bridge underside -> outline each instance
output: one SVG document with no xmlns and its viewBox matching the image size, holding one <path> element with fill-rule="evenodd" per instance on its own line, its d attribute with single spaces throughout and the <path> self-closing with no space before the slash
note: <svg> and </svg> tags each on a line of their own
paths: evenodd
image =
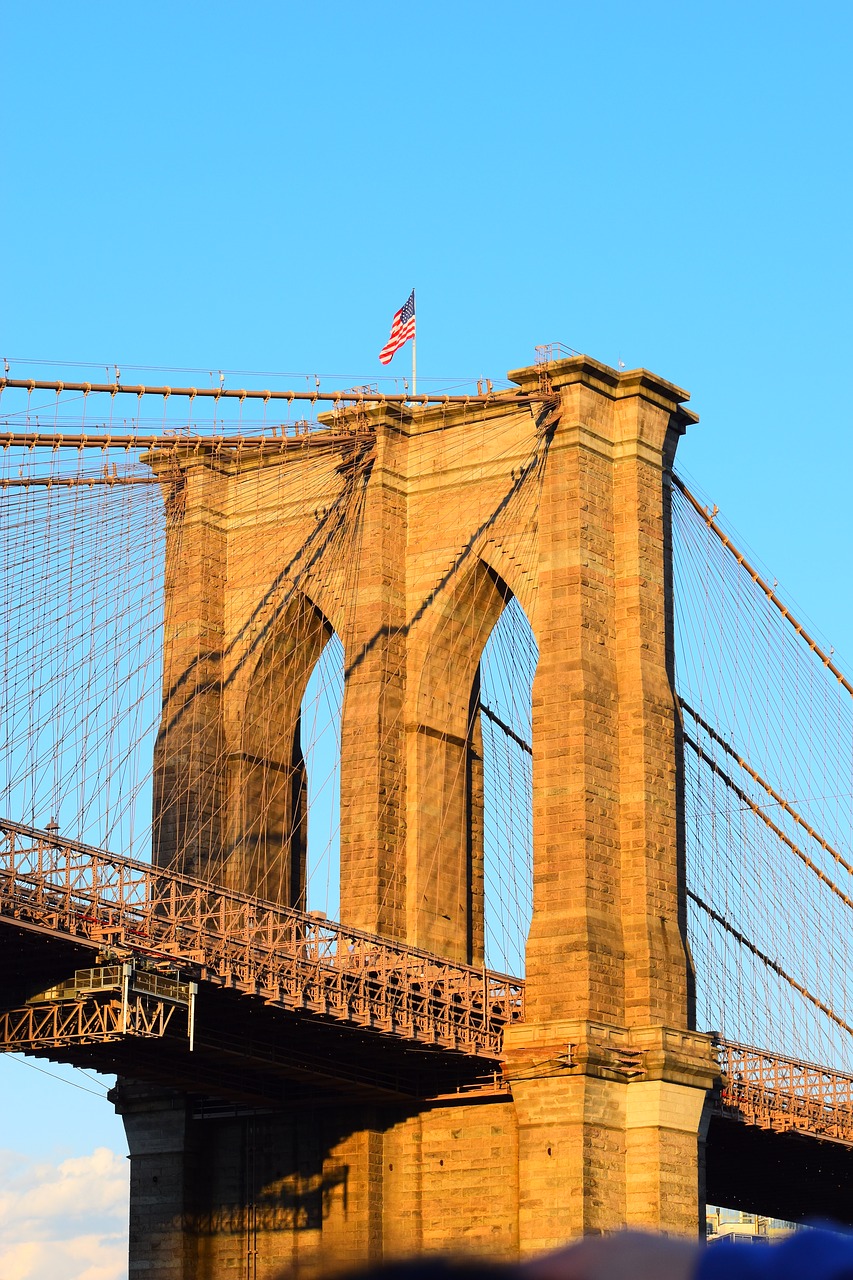
<svg viewBox="0 0 853 1280">
<path fill-rule="evenodd" d="M 90 996 L 51 1007 L 67 1011 L 54 1030 L 48 1019 L 49 1004 L 26 1005 L 34 995 L 95 962 L 98 948 L 29 928 L 3 921 L 3 945 L 0 949 L 0 988 L 3 992 L 4 1047 L 85 1068 L 245 1105 L 273 1107 L 303 1102 L 402 1101 L 468 1090 L 493 1080 L 501 1065 L 495 1058 L 477 1057 L 338 1022 L 312 1014 L 278 1008 L 262 997 L 200 981 L 194 1011 L 194 1043 L 191 1051 L 185 1008 L 158 1034 L 120 1034 L 117 1021 L 112 1036 L 95 1014 L 107 1006 L 102 996 Z M 23 1016 L 32 1024 L 36 1011 L 42 1014 L 34 1039 Z M 80 1014 L 69 1032 L 69 1010 Z"/>
<path fill-rule="evenodd" d="M 853 1148 L 850 1144 L 792 1132 L 778 1132 L 716 1115 L 711 1118 L 706 1149 L 706 1192 L 707 1202 L 790 1221 L 828 1220 L 853 1227 Z"/>
</svg>

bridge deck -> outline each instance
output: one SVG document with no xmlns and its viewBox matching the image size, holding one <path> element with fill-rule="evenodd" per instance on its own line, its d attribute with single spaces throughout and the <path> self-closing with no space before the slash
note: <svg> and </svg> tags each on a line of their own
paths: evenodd
<svg viewBox="0 0 853 1280">
<path fill-rule="evenodd" d="M 721 1041 L 718 1049 L 722 1084 L 716 1108 L 721 1116 L 740 1120 L 772 1131 L 798 1133 L 853 1145 L 853 1076 L 811 1063 L 734 1042 Z"/>
<path fill-rule="evenodd" d="M 48 986 L 92 962 L 93 952 L 133 959 L 144 966 L 165 965 L 198 983 L 197 1020 L 199 1032 L 193 1064 L 174 1064 L 176 1083 L 189 1076 L 197 1082 L 206 1047 L 219 1063 L 230 1053 L 263 1061 L 271 1071 L 276 1066 L 336 1080 L 366 1078 L 391 1091 L 417 1092 L 420 1068 L 427 1065 L 442 1089 L 496 1070 L 505 1024 L 523 1018 L 523 983 L 508 976 L 446 961 L 432 954 L 277 905 L 7 821 L 0 821 L 0 921 L 4 926 L 4 987 L 9 1001 L 23 1007 Z M 70 1036 L 46 1005 L 35 1036 L 33 1018 L 8 1010 L 0 1029 L 7 1046 L 93 1064 L 94 1040 Z M 120 1037 L 101 1035 L 100 1069 L 118 1071 L 145 1068 L 147 1047 L 137 1041 L 128 1065 Z M 98 1020 L 90 1001 L 80 1002 L 79 1018 Z M 168 1035 L 157 1051 L 179 1048 Z"/>
<path fill-rule="evenodd" d="M 24 1051 L 109 1071 L 171 1080 L 176 1086 L 260 1101 L 281 1098 L 283 1077 L 290 1097 L 324 1088 L 367 1096 L 409 1096 L 483 1086 L 506 1091 L 499 1077 L 504 1026 L 524 1017 L 524 983 L 516 978 L 449 962 L 429 953 L 11 822 L 0 820 L 0 970 L 7 1006 L 0 1014 L 0 1049 Z M 794 1133 L 853 1146 L 853 1076 L 742 1044 L 719 1041 L 721 1086 L 713 1102 L 717 1116 L 780 1133 Z M 72 989 L 67 980 L 99 954 L 125 965 L 128 989 Z M 166 970 L 193 987 L 193 999 L 173 999 L 155 975 Z M 45 990 L 65 979 L 65 990 Z"/>
</svg>

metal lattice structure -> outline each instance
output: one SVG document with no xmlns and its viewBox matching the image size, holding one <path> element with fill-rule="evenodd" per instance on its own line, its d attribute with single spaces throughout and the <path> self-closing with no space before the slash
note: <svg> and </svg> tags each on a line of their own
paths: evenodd
<svg viewBox="0 0 853 1280">
<path fill-rule="evenodd" d="M 768 1053 L 753 1047 L 722 1041 L 719 1047 L 721 1081 L 719 1108 L 723 1115 L 776 1132 L 794 1132 L 853 1145 L 853 1077 L 793 1058 Z"/>
<path fill-rule="evenodd" d="M 274 1006 L 492 1060 L 500 1056 L 503 1027 L 523 1017 L 523 983 L 510 977 L 442 961 L 439 957 L 184 876 L 0 821 L 0 915 L 3 919 L 102 949 L 167 959 L 199 981 L 257 997 Z"/>
</svg>

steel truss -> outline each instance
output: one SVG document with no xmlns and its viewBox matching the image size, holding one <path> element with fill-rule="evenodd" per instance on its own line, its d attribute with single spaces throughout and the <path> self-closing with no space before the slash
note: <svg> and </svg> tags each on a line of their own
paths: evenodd
<svg viewBox="0 0 853 1280">
<path fill-rule="evenodd" d="M 176 966 L 204 981 L 264 999 L 268 1004 L 492 1060 L 500 1054 L 504 1025 L 524 1018 L 523 981 L 444 960 L 431 954 L 290 909 L 28 827 L 0 819 L 0 919 L 101 948 L 117 948 L 139 955 L 170 957 Z"/>
<path fill-rule="evenodd" d="M 718 1050 L 722 1081 L 719 1108 L 723 1115 L 779 1132 L 797 1131 L 816 1137 L 853 1144 L 853 1077 L 824 1067 L 737 1043 L 721 1041 Z"/>
<path fill-rule="evenodd" d="M 504 1026 L 524 1018 L 523 981 L 443 960 L 430 954 L 313 916 L 0 819 L 0 920 L 135 957 L 137 962 L 81 972 L 23 1007 L 0 1014 L 0 1049 L 43 1052 L 64 1046 L 103 1043 L 129 1036 L 160 1037 L 190 1004 L 188 977 L 260 998 L 272 1006 L 493 1060 L 500 1058 Z M 853 1076 L 741 1044 L 721 1040 L 718 1047 L 722 1085 L 716 1107 L 726 1117 L 778 1131 L 795 1131 L 853 1144 Z M 144 958 L 167 961 L 182 981 L 144 972 Z"/>
<path fill-rule="evenodd" d="M 100 1044 L 119 1041 L 128 1036 L 152 1038 L 164 1036 L 179 1007 L 172 1003 L 137 994 L 126 1003 L 116 996 L 105 1000 L 90 995 L 71 1000 L 29 1005 L 0 1014 L 0 1051 L 44 1054 L 52 1049 L 74 1046 Z"/>
</svg>

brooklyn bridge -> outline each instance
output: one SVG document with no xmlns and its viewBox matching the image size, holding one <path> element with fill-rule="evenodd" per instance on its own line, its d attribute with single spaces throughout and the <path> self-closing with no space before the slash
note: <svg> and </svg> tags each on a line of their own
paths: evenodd
<svg viewBox="0 0 853 1280">
<path fill-rule="evenodd" d="M 0 839 L 0 1047 L 111 1074 L 131 1154 L 131 1274 L 161 1280 L 207 1280 L 224 1269 L 252 1280 L 451 1248 L 513 1259 L 624 1224 L 695 1234 L 705 1200 L 796 1220 L 815 1214 L 853 1224 L 853 989 L 846 959 L 853 894 L 853 687 L 832 653 L 782 598 L 772 577 L 676 471 L 676 444 L 697 422 L 682 389 L 644 370 L 616 371 L 586 356 L 540 347 L 535 363 L 469 395 L 384 395 L 370 385 L 338 391 L 131 385 L 107 369 L 103 383 L 0 378 L 0 505 L 4 566 Z"/>
</svg>

